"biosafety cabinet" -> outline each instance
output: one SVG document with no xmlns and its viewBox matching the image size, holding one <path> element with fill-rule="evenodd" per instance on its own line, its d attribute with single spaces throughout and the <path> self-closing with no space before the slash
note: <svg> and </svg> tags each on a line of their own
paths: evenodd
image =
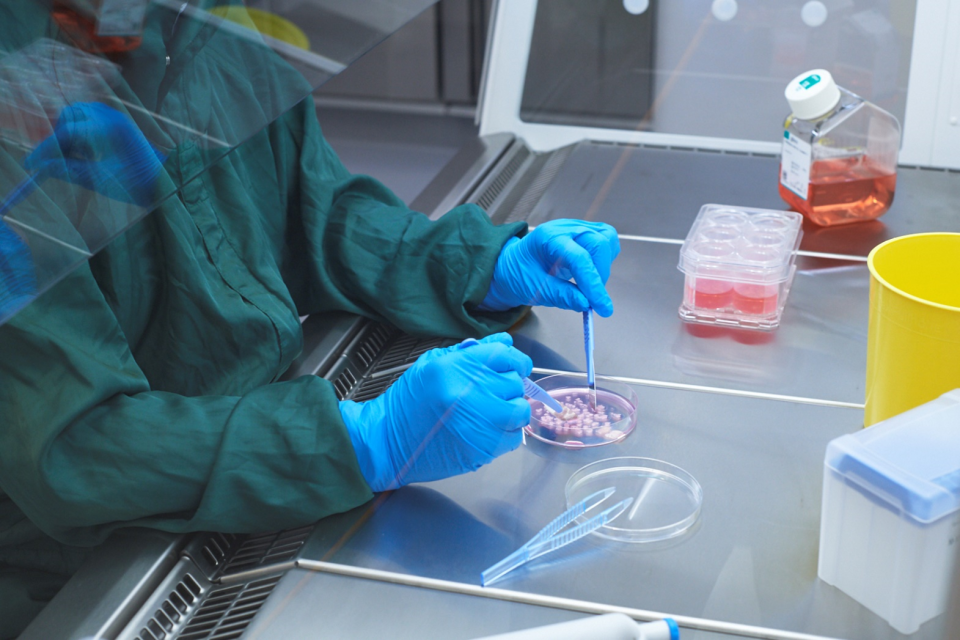
<svg viewBox="0 0 960 640">
<path fill-rule="evenodd" d="M 686 638 L 725 638 L 892 640 L 904 637 L 859 603 L 817 578 L 823 463 L 827 442 L 862 428 L 869 280 L 865 255 L 880 242 L 907 233 L 960 230 L 960 38 L 960 2 L 855 0 L 502 0 L 494 5 L 478 109 L 479 132 L 410 205 L 435 219 L 461 203 L 477 203 L 498 223 L 523 220 L 532 225 L 567 217 L 609 222 L 619 231 L 621 250 L 608 284 L 617 312 L 596 322 L 596 370 L 633 387 L 638 397 L 638 427 L 622 443 L 585 450 L 559 450 L 529 438 L 520 449 L 471 474 L 379 495 L 369 504 L 297 530 L 247 535 L 204 533 L 182 536 L 139 530 L 121 531 L 91 558 L 22 637 L 28 639 L 100 637 L 126 640 L 262 638 L 476 638 L 618 609 L 643 620 L 672 615 Z M 903 129 L 895 200 L 880 220 L 831 229 L 805 224 L 792 285 L 779 328 L 758 338 L 731 331 L 702 334 L 680 321 L 684 276 L 677 268 L 680 247 L 703 204 L 786 210 L 778 192 L 778 164 L 787 106 L 783 88 L 797 73 L 819 68 L 829 69 L 838 83 L 895 115 Z M 695 476 L 704 493 L 698 523 L 678 538 L 644 546 L 588 537 L 559 555 L 516 572 L 491 589 L 480 588 L 480 572 L 514 550 L 564 509 L 564 484 L 582 466 L 619 455 L 668 459 Z M 216 6 L 160 1 L 150 4 L 146 16 L 170 11 L 187 21 L 217 21 L 223 37 L 243 38 L 264 55 L 279 55 L 315 88 L 430 2 L 247 1 L 254 17 L 225 20 Z M 392 327 L 341 313 L 304 320 L 305 351 L 284 378 L 315 374 L 330 380 L 340 397 L 363 401 L 383 393 L 422 352 L 452 340 L 406 335 Z M 579 314 L 537 307 L 512 329 L 516 346 L 533 357 L 536 376 L 584 371 Z M 163 143 L 189 138 L 204 148 L 226 150 L 243 141 L 215 136 L 145 113 Z M 949 620 L 941 615 L 909 637 L 930 640 L 947 637 Z M 261 128 L 296 101 L 275 101 L 251 130 Z M 295 24 L 308 42 L 285 35 L 267 24 Z M 89 255 L 120 230 L 92 242 L 71 244 Z M 74 264 L 66 259 L 50 269 L 52 279 Z M 137 208 L 136 219 L 150 212 L 152 204 Z"/>
</svg>

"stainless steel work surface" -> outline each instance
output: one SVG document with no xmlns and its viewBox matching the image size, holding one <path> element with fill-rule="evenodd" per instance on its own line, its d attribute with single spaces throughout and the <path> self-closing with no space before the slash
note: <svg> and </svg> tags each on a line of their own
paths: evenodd
<svg viewBox="0 0 960 640">
<path fill-rule="evenodd" d="M 413 587 L 295 569 L 284 576 L 254 622 L 245 632 L 244 640 L 341 638 L 362 639 L 380 638 L 422 640 L 433 638 L 440 640 L 468 639 L 575 619 L 584 615 L 572 612 L 448 593 Z"/>
<path fill-rule="evenodd" d="M 773 333 L 706 329 L 708 337 L 701 337 L 704 330 L 684 324 L 676 315 L 683 296 L 684 276 L 677 268 L 679 245 L 623 240 L 621 254 L 615 262 L 607 286 L 616 308 L 612 318 L 596 318 L 596 373 L 676 383 L 719 387 L 850 403 L 863 403 L 869 285 L 868 271 L 864 263 L 802 259 L 784 310 L 781 327 Z M 533 358 L 535 366 L 550 369 L 585 371 L 581 314 L 538 307 L 516 328 L 515 344 Z"/>
<path fill-rule="evenodd" d="M 614 224 L 620 233 L 683 240 L 702 204 L 715 203 L 775 209 L 788 208 L 778 194 L 778 158 L 702 151 L 623 146 L 583 142 L 572 152 L 532 213 L 530 220 L 534 225 L 553 218 L 586 217 Z M 891 237 L 927 231 L 960 231 L 960 173 L 900 167 L 895 200 L 889 212 L 876 221 L 826 229 L 806 224 L 803 250 L 865 256 L 873 246 Z"/>
<path fill-rule="evenodd" d="M 859 640 L 900 638 L 888 625 L 845 595 L 816 579 L 820 500 L 824 449 L 829 440 L 860 427 L 863 414 L 856 410 L 636 386 L 640 399 L 639 427 L 623 444 L 573 452 L 560 450 L 529 440 L 525 447 L 472 474 L 425 485 L 406 487 L 352 516 L 366 521 L 360 527 L 327 535 L 321 530 L 305 545 L 302 557 L 479 585 L 479 573 L 518 547 L 564 509 L 564 486 L 571 474 L 587 462 L 615 456 L 643 456 L 666 460 L 693 473 L 704 489 L 703 509 L 698 526 L 679 539 L 652 545 L 632 545 L 589 538 L 525 567 L 494 586 L 506 589 Z M 939 620 L 927 624 L 915 638 L 938 638 Z"/>
</svg>

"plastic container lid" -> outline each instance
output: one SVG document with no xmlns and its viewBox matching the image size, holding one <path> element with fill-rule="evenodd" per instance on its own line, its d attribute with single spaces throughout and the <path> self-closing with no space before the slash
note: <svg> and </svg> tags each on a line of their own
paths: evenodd
<svg viewBox="0 0 960 640">
<path fill-rule="evenodd" d="M 920 523 L 930 523 L 960 509 L 960 388 L 933 401 L 862 430 L 833 440 L 827 447 L 825 465 L 896 509 L 901 510 Z"/>
<path fill-rule="evenodd" d="M 630 507 L 614 520 L 597 530 L 593 534 L 608 539 L 635 543 L 659 541 L 679 536 L 692 527 L 699 517 L 702 503 L 702 490 L 695 478 L 679 467 L 656 459 L 637 457 L 618 457 L 587 464 L 572 475 L 564 489 L 568 508 L 597 491 L 612 487 L 616 492 L 607 500 L 611 503 L 630 497 L 634 500 Z"/>
<path fill-rule="evenodd" d="M 788 84 L 785 90 L 785 96 L 794 115 L 798 118 L 806 120 L 814 120 L 827 114 L 837 105 L 841 97 L 841 93 L 829 71 L 822 69 L 815 69 L 799 75 Z"/>
<path fill-rule="evenodd" d="M 708 204 L 702 207 L 681 248 L 678 268 L 687 275 L 721 279 L 728 281 L 761 284 L 773 284 L 784 282 L 790 278 L 795 253 L 802 236 L 802 216 L 797 212 L 736 207 L 726 205 Z"/>
</svg>

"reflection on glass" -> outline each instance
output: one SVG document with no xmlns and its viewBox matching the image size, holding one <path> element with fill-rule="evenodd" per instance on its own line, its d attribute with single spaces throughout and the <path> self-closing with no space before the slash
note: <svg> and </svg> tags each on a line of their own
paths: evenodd
<svg viewBox="0 0 960 640">
<path fill-rule="evenodd" d="M 903 120 L 916 4 L 876 0 L 846 0 L 842 2 L 741 0 L 650 2 L 648 10 L 636 15 L 623 0 L 553 0 L 538 3 L 520 116 L 528 122 L 629 129 L 679 134 L 774 141 L 782 134 L 780 126 L 789 109 L 782 94 L 791 78 L 807 69 L 825 68 L 831 71 L 838 83 Z"/>
<path fill-rule="evenodd" d="M 234 1 L 184 0 L 35 0 L 0 10 L 0 324 L 226 154 L 278 118 L 366 51 L 433 3 L 429 0 L 252 0 L 244 5 Z"/>
<path fill-rule="evenodd" d="M 537 122 L 620 128 L 634 128 L 645 118 L 651 105 L 654 87 L 649 70 L 653 63 L 654 49 L 653 45 L 657 3 L 653 2 L 642 12 L 636 13 L 622 0 L 552 0 L 538 3 L 521 109 L 521 119 Z"/>
</svg>

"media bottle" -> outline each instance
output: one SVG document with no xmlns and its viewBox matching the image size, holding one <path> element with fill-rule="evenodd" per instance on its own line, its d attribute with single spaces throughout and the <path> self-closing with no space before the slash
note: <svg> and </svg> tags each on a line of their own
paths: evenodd
<svg viewBox="0 0 960 640">
<path fill-rule="evenodd" d="M 789 83 L 784 92 L 793 112 L 785 119 L 781 156 L 779 192 L 782 198 L 794 209 L 821 227 L 876 219 L 888 210 L 893 201 L 896 185 L 896 170 L 900 139 L 900 125 L 893 115 L 837 85 L 828 70 L 818 69 L 802 74 Z"/>
</svg>

